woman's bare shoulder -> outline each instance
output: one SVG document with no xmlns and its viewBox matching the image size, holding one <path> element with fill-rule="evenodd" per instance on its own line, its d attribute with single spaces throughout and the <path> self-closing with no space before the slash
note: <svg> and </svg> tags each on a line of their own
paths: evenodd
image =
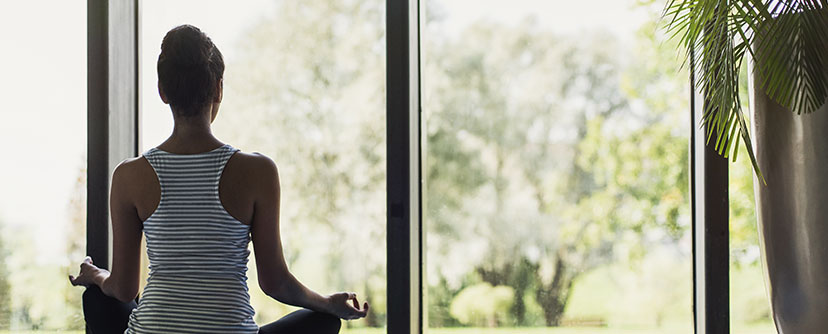
<svg viewBox="0 0 828 334">
<path fill-rule="evenodd" d="M 247 153 L 240 151 L 233 155 L 228 163 L 233 163 L 240 170 L 245 172 L 245 174 L 253 174 L 260 175 L 275 172 L 277 169 L 275 162 L 267 156 L 258 152 Z"/>
<path fill-rule="evenodd" d="M 153 169 L 148 160 L 142 156 L 137 157 L 124 160 L 115 168 L 112 178 L 112 196 L 137 208 L 140 218 L 144 219 L 156 209 L 160 199 L 160 185 Z"/>
<path fill-rule="evenodd" d="M 225 167 L 225 174 L 234 182 L 246 185 L 248 189 L 252 188 L 255 189 L 262 188 L 267 189 L 269 184 L 278 183 L 278 169 L 275 162 L 266 155 L 256 152 L 249 153 L 245 152 L 236 152 L 230 159 Z"/>
<path fill-rule="evenodd" d="M 117 177 L 121 177 L 129 180 L 133 180 L 152 171 L 152 168 L 146 158 L 142 156 L 135 157 L 126 159 L 117 165 L 113 173 L 113 179 Z"/>
</svg>

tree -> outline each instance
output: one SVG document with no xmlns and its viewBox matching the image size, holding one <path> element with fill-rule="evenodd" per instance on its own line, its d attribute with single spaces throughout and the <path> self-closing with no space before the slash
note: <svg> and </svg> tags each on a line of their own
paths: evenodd
<svg viewBox="0 0 828 334">
<path fill-rule="evenodd" d="M 483 280 L 493 285 L 509 285 L 515 287 L 515 311 L 518 324 L 523 324 L 523 295 L 546 258 L 559 258 L 554 268 L 555 277 L 550 288 L 539 289 L 538 300 L 546 309 L 548 325 L 556 325 L 574 276 L 568 259 L 565 263 L 561 239 L 556 236 L 565 222 L 561 216 L 553 214 L 556 203 L 575 201 L 590 194 L 588 178 L 575 163 L 568 168 L 575 175 L 568 200 L 548 190 L 562 177 L 567 160 L 574 161 L 574 147 L 586 134 L 586 111 L 607 115 L 624 105 L 613 80 L 606 80 L 616 69 L 606 51 L 577 44 L 538 30 L 530 25 L 514 28 L 481 23 L 469 28 L 460 40 L 430 47 L 433 67 L 429 72 L 432 95 L 428 107 L 429 151 L 440 152 L 438 135 L 445 133 L 464 137 L 456 148 L 474 150 L 480 174 L 469 179 L 483 180 L 467 199 L 462 199 L 467 224 L 461 224 L 449 214 L 429 202 L 429 222 L 437 230 L 454 230 L 447 235 L 462 236 L 447 243 L 484 243 L 487 249 L 471 262 Z M 428 175 L 428 186 L 463 188 L 468 185 L 459 184 L 437 172 Z M 435 166 L 464 164 L 444 155 L 434 155 Z M 564 106 L 583 96 L 588 96 L 578 112 L 568 113 Z M 570 138 L 553 139 L 553 134 L 566 131 L 573 128 Z M 480 240 L 471 240 L 464 236 L 469 231 L 475 231 Z M 446 237 L 430 234 L 429 245 Z M 528 259 L 530 252 L 540 253 L 538 259 Z M 430 256 L 430 261 L 441 261 L 439 256 Z M 603 67 L 593 66 L 596 62 L 610 64 Z M 467 173 L 475 173 L 472 167 Z"/>
<path fill-rule="evenodd" d="M 611 36 L 599 34 L 569 38 L 542 31 L 529 19 L 516 28 L 482 21 L 468 28 L 458 39 L 430 37 L 426 67 L 426 112 L 428 133 L 427 218 L 431 227 L 428 241 L 429 261 L 453 264 L 429 270 L 436 276 L 446 276 L 455 281 L 468 269 L 474 270 L 482 280 L 492 285 L 508 285 L 515 289 L 513 309 L 516 324 L 525 325 L 525 293 L 531 291 L 544 312 L 547 326 L 559 325 L 575 279 L 584 272 L 617 259 L 642 252 L 645 244 L 681 237 L 686 229 L 686 135 L 673 129 L 676 99 L 684 91 L 678 69 L 661 67 L 625 69 L 619 61 L 619 52 Z M 652 51 L 656 37 L 651 34 L 640 38 L 641 48 L 662 56 L 670 51 L 669 46 Z M 646 85 L 661 86 L 667 90 L 643 97 L 633 94 Z M 630 125 L 616 133 L 619 121 Z M 626 71 L 643 74 L 632 77 Z"/>
</svg>

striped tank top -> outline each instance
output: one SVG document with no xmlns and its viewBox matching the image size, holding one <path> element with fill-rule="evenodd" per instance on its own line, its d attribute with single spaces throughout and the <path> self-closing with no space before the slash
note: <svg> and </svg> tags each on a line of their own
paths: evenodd
<svg viewBox="0 0 828 334">
<path fill-rule="evenodd" d="M 249 300 L 246 271 L 249 252 L 250 229 L 227 213 L 220 201 L 218 191 L 219 181 L 226 162 L 238 150 L 226 144 L 209 152 L 185 155 L 171 153 L 153 148 L 143 154 L 155 171 L 160 183 L 161 197 L 157 209 L 143 224 L 150 266 L 148 279 L 137 308 L 131 313 L 126 333 L 258 333 L 258 328 L 253 319 L 254 312 Z"/>
</svg>

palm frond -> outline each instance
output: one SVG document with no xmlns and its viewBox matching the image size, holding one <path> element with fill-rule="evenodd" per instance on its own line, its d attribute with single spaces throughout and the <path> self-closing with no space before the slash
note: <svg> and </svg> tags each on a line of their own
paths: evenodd
<svg viewBox="0 0 828 334">
<path fill-rule="evenodd" d="M 828 100 L 828 70 L 824 54 L 828 46 L 828 0 L 669 0 L 661 16 L 667 19 L 666 32 L 673 38 L 677 38 L 685 50 L 685 65 L 690 64 L 698 79 L 694 88 L 701 91 L 705 101 L 700 126 L 705 127 L 708 144 L 712 142 L 718 153 L 735 161 L 740 139 L 744 144 L 758 178 L 765 182 L 751 145 L 748 121 L 742 109 L 739 94 L 739 70 L 746 55 L 757 60 L 755 70 L 761 87 L 774 101 L 798 114 L 815 111 Z M 691 63 L 691 52 L 695 58 Z"/>
</svg>

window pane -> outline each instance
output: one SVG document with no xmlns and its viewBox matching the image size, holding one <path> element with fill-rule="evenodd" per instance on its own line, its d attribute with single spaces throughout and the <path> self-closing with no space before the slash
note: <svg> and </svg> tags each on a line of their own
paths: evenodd
<svg viewBox="0 0 828 334">
<path fill-rule="evenodd" d="M 761 261 L 755 209 L 753 181 L 753 170 L 745 148 L 741 146 L 737 162 L 729 164 L 730 248 L 730 303 L 732 332 L 736 333 L 753 334 L 776 333 L 776 329 L 773 323 L 770 311 L 770 305 L 764 279 L 764 275 Z M 749 110 L 748 97 L 747 64 L 744 64 L 740 78 L 741 99 L 743 110 Z"/>
<path fill-rule="evenodd" d="M 688 73 L 680 68 L 675 44 L 667 41 L 657 22 L 664 4 L 629 0 L 578 1 L 522 0 L 508 1 L 434 0 L 427 3 L 423 33 L 425 144 L 428 317 L 430 333 L 448 333 L 447 327 L 499 327 L 490 333 L 546 333 L 545 327 L 569 327 L 569 333 L 693 333 L 690 217 L 688 189 Z"/>
<path fill-rule="evenodd" d="M 0 110 L 0 142 L 5 143 L 0 166 L 0 333 L 9 330 L 16 332 L 37 329 L 46 332 L 79 330 L 83 328 L 83 319 L 80 307 L 81 288 L 74 288 L 68 282 L 67 273 L 77 274 L 77 265 L 85 256 L 86 190 L 86 2 L 50 0 L 49 1 L 4 3 L 0 12 L 0 39 L 3 43 L 0 62 L 4 66 L 0 89 L 4 106 Z"/>
<path fill-rule="evenodd" d="M 370 315 L 364 320 L 346 322 L 345 327 L 383 327 L 385 323 L 385 85 L 384 0 L 270 1 L 246 1 L 243 7 L 233 1 L 142 1 L 142 83 L 142 150 L 157 146 L 168 136 L 173 125 L 169 107 L 161 103 L 157 93 L 156 63 L 162 38 L 169 29 L 183 23 L 193 24 L 208 34 L 222 51 L 226 64 L 223 101 L 212 131 L 219 139 L 247 152 L 258 151 L 272 158 L 279 167 L 282 191 L 281 231 L 287 260 L 292 272 L 309 287 L 319 292 L 353 291 L 372 305 Z M 250 257 L 248 283 L 255 312 L 255 321 L 261 325 L 274 321 L 294 308 L 285 306 L 264 295 L 258 287 L 254 261 Z"/>
</svg>

